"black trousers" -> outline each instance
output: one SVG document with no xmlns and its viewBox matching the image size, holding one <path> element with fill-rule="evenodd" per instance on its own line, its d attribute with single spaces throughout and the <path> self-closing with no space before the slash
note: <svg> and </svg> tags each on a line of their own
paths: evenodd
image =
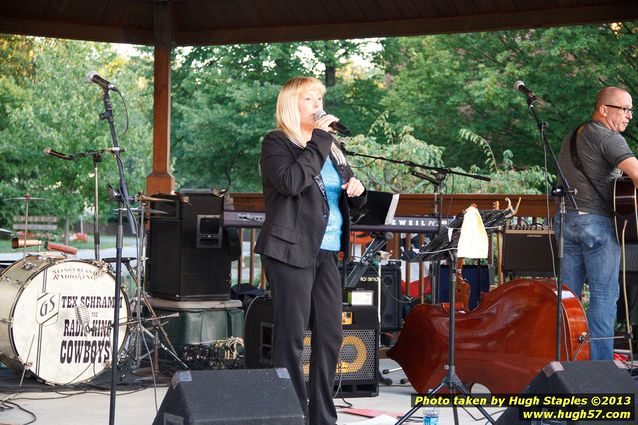
<svg viewBox="0 0 638 425">
<path fill-rule="evenodd" d="M 338 358 L 343 337 L 341 316 L 342 308 L 342 297 L 336 252 L 321 250 L 318 255 L 315 264 L 305 268 L 297 268 L 263 255 L 260 257 L 272 290 L 274 318 L 274 367 L 286 367 L 289 372 L 303 411 L 310 425 L 336 425 L 337 415 L 332 398 Z M 309 381 L 309 393 L 307 395 L 302 360 L 303 345 L 306 329 L 312 330 Z"/>
</svg>

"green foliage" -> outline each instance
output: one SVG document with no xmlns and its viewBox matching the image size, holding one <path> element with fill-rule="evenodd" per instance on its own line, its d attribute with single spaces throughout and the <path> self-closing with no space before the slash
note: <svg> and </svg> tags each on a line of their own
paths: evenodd
<svg viewBox="0 0 638 425">
<path fill-rule="evenodd" d="M 177 187 L 226 187 L 228 183 L 225 170 L 229 170 L 232 182 L 231 191 L 261 191 L 261 182 L 258 170 L 261 138 L 275 126 L 274 114 L 277 96 L 282 85 L 293 76 L 311 75 L 324 80 L 329 87 L 324 108 L 339 116 L 356 132 L 366 130 L 380 111 L 369 107 L 375 96 L 381 97 L 381 88 L 363 76 L 346 83 L 342 80 L 350 77 L 348 59 L 363 42 L 347 41 L 323 41 L 311 43 L 288 43 L 199 47 L 178 50 L 175 54 L 173 75 L 174 87 L 172 105 L 172 149 L 174 173 Z M 338 65 L 344 73 L 336 73 Z"/>
<path fill-rule="evenodd" d="M 396 131 L 388 122 L 388 113 L 383 113 L 377 119 L 366 136 L 361 135 L 348 139 L 347 144 L 349 149 L 361 154 L 413 162 L 426 167 L 442 167 L 442 159 L 443 149 L 413 137 L 411 128 L 406 126 Z M 349 160 L 358 178 L 365 182 L 368 189 L 388 191 L 398 193 L 411 193 L 430 192 L 429 183 L 410 174 L 414 167 L 410 167 L 405 164 L 400 164 L 358 156 L 353 156 Z M 416 166 L 417 170 L 425 173 L 424 169 Z"/>
<path fill-rule="evenodd" d="M 474 165 L 481 146 L 466 146 L 459 150 L 457 134 L 461 127 L 483 136 L 498 155 L 509 148 L 520 166 L 540 165 L 543 159 L 543 146 L 534 120 L 527 116 L 525 98 L 512 89 L 515 80 L 524 80 L 541 99 L 536 106 L 537 114 L 550 124 L 547 135 L 554 149 L 558 148 L 564 135 L 591 115 L 595 95 L 604 85 L 621 85 L 636 93 L 638 88 L 637 56 L 638 50 L 635 22 L 626 22 L 619 26 L 605 25 L 446 35 L 391 39 L 384 41 L 386 48 L 377 61 L 392 76 L 383 105 L 393 113 L 393 121 L 398 125 L 414 126 L 416 137 L 447 147 L 445 160 L 447 165 L 467 168 Z M 636 131 L 634 125 L 625 132 L 626 138 L 636 144 Z"/>
<path fill-rule="evenodd" d="M 32 202 L 31 213 L 57 216 L 62 223 L 67 215 L 74 219 L 93 204 L 94 172 L 91 157 L 81 159 L 75 162 L 66 162 L 46 155 L 42 152 L 46 147 L 69 154 L 110 147 L 111 139 L 107 122 L 99 120 L 98 114 L 104 111 L 100 88 L 85 81 L 85 75 L 90 66 L 117 84 L 123 94 L 133 93 L 127 98 L 132 127 L 128 133 L 122 134 L 125 120 L 123 104 L 120 98 L 112 94 L 113 115 L 120 138 L 120 145 L 127 150 L 122 154 L 131 194 L 144 189 L 144 177 L 149 173 L 152 147 L 151 127 L 146 110 L 151 103 L 146 92 L 139 89 L 131 66 L 125 62 L 106 44 L 32 38 L 18 38 L 18 45 L 27 45 L 31 48 L 22 52 L 15 50 L 16 63 L 29 63 L 29 72 L 15 72 L 12 83 L 6 83 L 7 79 L 0 85 L 2 96 L 10 100 L 3 104 L 6 109 L 6 119 L 0 129 L 0 156 L 4 159 L 0 164 L 0 192 L 3 199 L 29 194 L 46 199 L 42 202 Z M 107 180 L 117 187 L 117 171 L 114 159 L 107 155 L 99 166 L 102 213 L 105 218 L 114 204 L 107 203 L 105 185 Z M 4 201 L 0 206 L 0 218 L 3 223 L 11 223 L 14 215 L 22 214 L 23 203 Z"/>
<path fill-rule="evenodd" d="M 351 157 L 350 161 L 358 177 L 364 181 L 370 189 L 388 191 L 399 193 L 428 193 L 434 190 L 430 182 L 412 176 L 411 171 L 415 170 L 432 178 L 437 174 L 436 168 L 444 168 L 445 148 L 429 144 L 416 138 L 408 125 L 397 132 L 388 121 L 389 114 L 385 112 L 376 120 L 367 136 L 360 135 L 347 140 L 348 149 L 360 154 L 383 157 L 391 159 L 403 159 L 401 164 L 358 156 Z M 555 180 L 554 176 L 546 174 L 541 166 L 533 166 L 518 170 L 514 168 L 511 151 L 504 151 L 502 164 L 498 165 L 495 156 L 486 140 L 466 129 L 461 129 L 458 136 L 463 141 L 478 145 L 485 158 L 485 169 L 473 166 L 467 171 L 459 167 L 451 170 L 462 173 L 485 174 L 492 178 L 489 182 L 449 173 L 444 181 L 443 193 L 490 193 L 535 194 L 544 193 L 548 182 Z"/>
<path fill-rule="evenodd" d="M 278 90 L 290 77 L 312 74 L 326 83 L 325 109 L 339 117 L 356 135 L 346 142 L 353 151 L 423 165 L 418 171 L 428 174 L 428 167 L 449 167 L 457 171 L 491 176 L 491 183 L 450 175 L 445 182 L 444 193 L 468 192 L 542 193 L 555 178 L 544 171 L 545 154 L 535 121 L 529 116 L 524 97 L 512 89 L 515 80 L 524 80 L 540 98 L 534 108 L 540 118 L 550 124 L 546 134 L 555 152 L 568 131 L 590 116 L 595 93 L 606 84 L 625 87 L 635 96 L 638 92 L 638 28 L 635 21 L 618 24 L 370 40 L 336 40 L 315 42 L 193 47 L 173 50 L 171 130 L 171 169 L 178 187 L 226 187 L 228 169 L 234 191 L 261 191 L 258 166 L 261 138 L 275 126 L 274 113 Z M 0 174 L 0 199 L 30 194 L 47 198 L 46 202 L 34 204 L 34 213 L 76 217 L 92 205 L 93 165 L 90 159 L 67 163 L 40 153 L 46 146 L 69 154 L 112 145 L 107 123 L 97 118 L 103 107 L 100 89 L 84 80 L 87 69 L 94 69 L 115 83 L 126 97 L 130 120 L 128 133 L 124 134 L 124 105 L 119 97 L 112 96 L 113 109 L 127 175 L 131 193 L 145 190 L 145 177 L 151 172 L 153 81 L 152 48 L 142 48 L 131 58 L 121 57 L 107 44 L 0 35 Z M 412 177 L 408 166 L 361 158 L 351 158 L 358 174 L 371 188 L 401 192 L 433 192 L 431 183 Z M 100 165 L 100 190 L 102 210 L 112 210 L 103 189 L 107 181 L 117 185 L 115 162 L 107 156 Z M 21 214 L 22 204 L 0 201 L 0 227 L 9 225 L 12 215 Z M 633 122 L 624 134 L 631 146 L 638 149 L 638 133 Z"/>
</svg>

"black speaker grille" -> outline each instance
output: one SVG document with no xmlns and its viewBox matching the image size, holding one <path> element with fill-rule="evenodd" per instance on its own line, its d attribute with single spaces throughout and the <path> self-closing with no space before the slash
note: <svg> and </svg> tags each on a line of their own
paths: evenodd
<svg viewBox="0 0 638 425">
<path fill-rule="evenodd" d="M 229 241 L 223 235 L 225 231 L 212 221 L 201 227 L 201 218 L 220 217 L 223 209 L 223 199 L 211 193 L 198 191 L 174 195 L 162 194 L 153 196 L 167 201 L 153 201 L 151 207 L 168 213 L 151 217 L 148 246 L 149 266 L 147 290 L 156 297 L 180 300 L 226 300 L 230 299 L 231 257 Z"/>
<path fill-rule="evenodd" d="M 171 220 L 169 221 L 157 221 L 153 222 L 153 237 L 150 238 L 150 251 L 152 254 L 149 264 L 149 280 L 152 284 L 152 289 L 157 292 L 167 294 L 178 294 L 180 289 L 180 282 L 181 258 L 179 250 L 181 235 L 181 224 L 179 221 Z"/>
</svg>

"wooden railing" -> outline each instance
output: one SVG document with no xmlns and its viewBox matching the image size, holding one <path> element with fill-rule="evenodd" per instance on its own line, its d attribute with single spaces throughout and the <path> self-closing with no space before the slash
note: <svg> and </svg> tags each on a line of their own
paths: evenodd
<svg viewBox="0 0 638 425">
<path fill-rule="evenodd" d="M 493 194 L 455 194 L 443 196 L 441 212 L 444 217 L 454 216 L 463 211 L 470 205 L 474 205 L 480 210 L 493 209 L 497 208 L 502 209 L 507 207 L 506 197 L 510 199 L 514 207 L 519 204 L 515 220 L 524 219 L 528 222 L 537 222 L 553 216 L 555 208 L 554 200 L 543 195 Z M 434 194 L 401 194 L 396 215 L 403 216 L 433 215 L 434 207 Z M 258 229 L 247 229 L 240 232 L 243 248 L 243 242 L 248 240 L 250 248 L 248 252 L 242 252 L 242 258 L 237 265 L 237 282 L 244 282 L 244 269 L 248 268 L 248 277 L 247 281 L 254 284 L 256 279 L 255 255 L 253 249 Z M 244 211 L 264 211 L 263 197 L 261 193 L 231 193 L 235 210 Z M 398 233 L 388 244 L 387 250 L 392 253 L 392 258 L 398 258 L 401 250 L 401 237 Z M 418 278 L 422 281 L 425 271 L 423 264 L 419 264 Z M 409 267 L 404 270 L 406 282 L 411 282 L 410 269 Z M 261 286 L 266 285 L 262 270 L 259 280 Z M 494 265 L 494 259 L 491 255 L 494 249 L 490 249 L 490 257 L 487 261 Z M 410 240 L 413 234 L 404 234 L 404 240 Z M 495 238 L 499 246 L 500 234 L 496 233 Z M 419 240 L 423 242 L 422 234 Z M 493 244 L 493 238 L 489 241 Z"/>
</svg>

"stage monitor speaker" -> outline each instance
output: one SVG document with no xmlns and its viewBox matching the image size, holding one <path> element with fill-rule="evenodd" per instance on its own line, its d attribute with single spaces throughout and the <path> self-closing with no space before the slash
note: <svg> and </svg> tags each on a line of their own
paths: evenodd
<svg viewBox="0 0 638 425">
<path fill-rule="evenodd" d="M 230 425 L 234 424 L 269 425 L 275 424 L 288 425 L 304 425 L 304 417 L 291 381 L 286 369 L 268 369 L 256 370 L 234 369 L 236 370 L 180 371 L 174 375 L 167 393 L 154 420 L 152 425 Z"/>
<path fill-rule="evenodd" d="M 504 235 L 502 255 L 502 271 L 512 276 L 536 276 L 541 277 L 553 275 L 554 271 L 558 272 L 557 245 L 554 231 L 543 227 L 532 227 L 530 228 L 514 228 L 506 229 Z M 550 247 L 550 239 L 553 249 L 553 253 Z"/>
<path fill-rule="evenodd" d="M 344 306 L 344 319 L 348 319 L 352 322 L 343 324 L 343 339 L 335 384 L 335 389 L 338 397 L 369 397 L 378 395 L 378 319 L 376 307 L 370 306 Z M 268 298 L 259 298 L 254 300 L 246 314 L 244 337 L 245 341 L 245 364 L 247 368 L 272 368 L 274 363 L 274 350 L 273 313 L 272 300 Z M 302 357 L 305 377 L 308 381 L 309 363 L 311 351 L 310 345 L 312 334 L 308 329 L 306 335 Z"/>
<path fill-rule="evenodd" d="M 223 216 L 224 198 L 214 194 L 209 190 L 190 190 L 175 195 L 161 194 L 152 196 L 159 199 L 151 202 L 151 209 L 162 213 L 151 214 L 148 242 L 148 258 L 147 289 L 150 294 L 156 297 L 178 300 L 230 300 L 231 256 L 228 238 L 224 237 L 225 231 L 220 223 Z"/>
<path fill-rule="evenodd" d="M 386 264 L 381 266 L 381 309 L 381 331 L 386 331 L 393 332 L 401 329 L 401 309 L 400 305 L 401 293 L 401 261 L 390 261 Z M 378 268 L 370 265 L 354 287 L 350 288 L 345 288 L 343 292 L 343 299 L 344 303 L 348 303 L 348 297 L 350 292 L 364 290 L 373 292 L 373 305 L 378 306 L 378 285 L 379 281 Z M 348 272 L 354 266 L 349 263 Z"/>
<path fill-rule="evenodd" d="M 556 395 L 567 396 L 577 394 L 616 395 L 623 393 L 636 394 L 638 397 L 638 385 L 632 378 L 627 368 L 620 361 L 577 361 L 561 362 L 553 361 L 546 365 L 530 383 L 523 394 L 528 395 Z M 519 407 L 509 407 L 496 421 L 496 425 L 529 425 L 533 422 L 519 420 Z M 555 425 L 564 424 L 575 425 L 579 424 L 586 425 L 603 425 L 612 423 L 618 425 L 636 424 L 635 419 L 631 421 L 594 421 L 589 419 L 581 421 L 547 421 L 542 423 Z M 634 410 L 638 402 L 634 396 Z"/>
</svg>

